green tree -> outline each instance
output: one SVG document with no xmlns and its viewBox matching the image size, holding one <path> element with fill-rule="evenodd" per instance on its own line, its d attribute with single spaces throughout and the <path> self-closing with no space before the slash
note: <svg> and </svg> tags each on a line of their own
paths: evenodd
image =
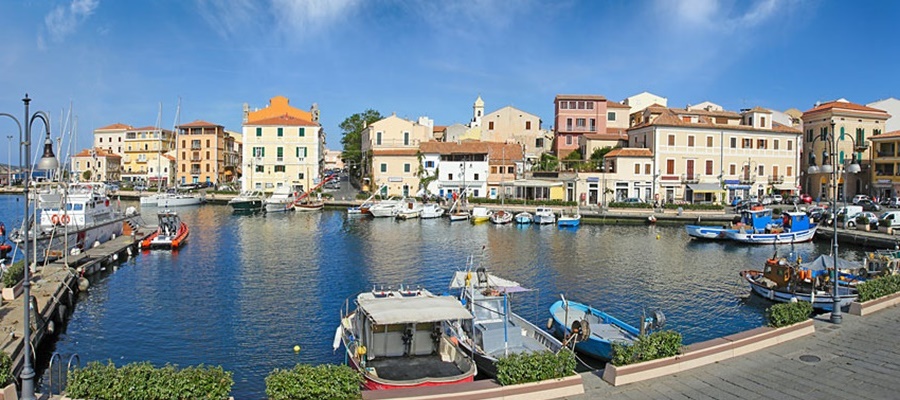
<svg viewBox="0 0 900 400">
<path fill-rule="evenodd" d="M 341 143 L 343 147 L 342 154 L 343 161 L 348 164 L 355 164 L 357 167 L 356 171 L 360 171 L 362 156 L 361 146 L 362 142 L 362 132 L 366 126 L 383 118 L 379 112 L 368 108 L 365 112 L 354 114 L 344 120 L 339 126 L 342 131 L 342 135 Z"/>
<path fill-rule="evenodd" d="M 90 170 L 86 170 L 82 173 L 82 177 L 84 181 L 90 181 L 91 179 L 92 174 Z"/>
<path fill-rule="evenodd" d="M 613 148 L 609 146 L 606 146 L 602 148 L 598 148 L 594 150 L 590 157 L 590 160 L 595 161 L 601 161 L 606 154 L 613 150 Z"/>
</svg>

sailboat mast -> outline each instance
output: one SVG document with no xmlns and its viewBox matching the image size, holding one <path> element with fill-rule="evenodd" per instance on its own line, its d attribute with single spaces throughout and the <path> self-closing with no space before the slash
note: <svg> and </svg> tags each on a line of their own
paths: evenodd
<svg viewBox="0 0 900 400">
<path fill-rule="evenodd" d="M 160 193 L 162 185 L 161 180 L 162 176 L 161 171 L 161 167 L 162 149 L 163 145 L 161 127 L 162 104 L 160 101 L 158 109 L 158 117 L 156 123 L 156 133 L 159 141 L 157 162 L 158 160 L 157 173 L 157 183 L 158 193 Z M 149 185 L 149 182 L 146 183 Z"/>
<path fill-rule="evenodd" d="M 174 149 L 176 165 L 175 166 L 175 179 L 177 182 L 177 173 L 179 165 L 178 151 L 177 129 L 180 119 L 180 115 L 181 99 L 179 96 L 178 100 L 175 117 L 173 124 L 173 133 Z"/>
</svg>

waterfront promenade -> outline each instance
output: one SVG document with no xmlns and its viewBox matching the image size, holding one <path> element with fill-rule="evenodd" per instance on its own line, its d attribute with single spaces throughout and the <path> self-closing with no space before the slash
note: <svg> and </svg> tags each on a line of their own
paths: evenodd
<svg viewBox="0 0 900 400">
<path fill-rule="evenodd" d="M 843 324 L 837 325 L 828 322 L 830 314 L 823 314 L 815 319 L 816 332 L 810 336 L 794 340 L 742 356 L 668 376 L 616 387 L 601 380 L 602 371 L 582 374 L 585 394 L 570 399 L 593 399 L 602 398 L 625 399 L 805 399 L 819 398 L 854 399 L 896 399 L 900 390 L 900 334 L 900 308 L 892 307 L 865 317 L 843 314 Z"/>
</svg>

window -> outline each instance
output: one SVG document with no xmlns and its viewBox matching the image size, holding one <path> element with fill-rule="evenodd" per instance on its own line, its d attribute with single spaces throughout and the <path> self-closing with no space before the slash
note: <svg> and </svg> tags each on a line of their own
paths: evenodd
<svg viewBox="0 0 900 400">
<path fill-rule="evenodd" d="M 577 108 L 580 109 L 585 109 L 586 107 L 585 102 L 583 101 L 578 101 L 577 104 Z"/>
<path fill-rule="evenodd" d="M 707 147 L 713 147 L 713 142 L 714 140 L 712 136 L 707 136 Z"/>
<path fill-rule="evenodd" d="M 731 139 L 730 137 L 730 148 L 737 148 L 737 138 L 732 137 Z"/>
<path fill-rule="evenodd" d="M 734 164 L 730 164 L 729 169 L 729 175 L 736 175 L 736 165 Z"/>
<path fill-rule="evenodd" d="M 257 165 L 255 168 L 255 172 L 264 172 L 264 166 L 262 165 Z"/>
<path fill-rule="evenodd" d="M 775 139 L 777 140 L 773 140 L 773 149 L 775 150 L 779 150 L 779 140 Z"/>
<path fill-rule="evenodd" d="M 792 166 L 787 166 L 786 169 L 786 176 L 790 177 L 794 176 L 792 174 Z"/>
<path fill-rule="evenodd" d="M 757 148 L 760 149 L 767 149 L 767 140 L 763 139 L 758 139 L 757 142 Z"/>
<path fill-rule="evenodd" d="M 279 137 L 283 137 L 283 129 L 282 127 L 278 127 L 277 130 L 277 136 Z"/>
<path fill-rule="evenodd" d="M 434 161 L 425 161 L 425 167 L 428 168 L 433 168 L 434 166 Z"/>
<path fill-rule="evenodd" d="M 453 180 L 453 175 L 454 174 L 450 173 L 448 175 L 448 180 L 451 181 Z"/>
<path fill-rule="evenodd" d="M 274 168 L 274 172 L 278 173 L 279 172 L 284 173 L 285 171 L 285 166 L 283 165 L 275 165 Z"/>
<path fill-rule="evenodd" d="M 525 129 L 527 130 L 531 130 L 531 121 L 526 121 L 525 124 Z"/>
<path fill-rule="evenodd" d="M 206 172 L 210 172 L 210 165 L 208 164 L 204 165 L 206 166 Z"/>
<path fill-rule="evenodd" d="M 404 132 L 403 135 L 403 141 L 404 145 L 409 145 L 409 139 L 410 133 L 408 132 Z"/>
<path fill-rule="evenodd" d="M 793 142 L 792 141 L 788 141 L 787 144 L 787 150 L 789 151 L 793 150 L 793 145 L 792 147 Z"/>
<path fill-rule="evenodd" d="M 568 145 L 572 145 L 572 140 L 573 136 L 571 135 L 565 135 L 566 137 L 566 144 Z"/>
<path fill-rule="evenodd" d="M 666 173 L 670 175 L 674 174 L 675 172 L 675 160 L 669 159 L 667 160 L 666 161 Z"/>
<path fill-rule="evenodd" d="M 302 180 L 303 178 L 304 180 L 304 173 L 300 172 L 302 173 L 298 173 L 298 179 Z M 302 189 L 301 190 L 302 192 Z"/>
<path fill-rule="evenodd" d="M 300 127 L 299 130 L 299 137 L 305 137 L 305 127 Z"/>
<path fill-rule="evenodd" d="M 296 147 L 295 150 L 295 156 L 298 158 L 305 159 L 307 156 L 307 148 L 305 147 Z"/>
<path fill-rule="evenodd" d="M 99 143 L 103 143 L 103 137 L 100 137 L 99 139 Z"/>
<path fill-rule="evenodd" d="M 279 160 L 283 160 L 283 147 L 277 147 L 276 150 L 276 155 L 278 159 Z"/>
<path fill-rule="evenodd" d="M 186 171 L 186 164 L 182 164 L 182 172 L 185 173 Z"/>
<path fill-rule="evenodd" d="M 764 176 L 765 174 L 765 169 L 764 165 L 759 165 L 758 168 L 758 176 Z"/>
<path fill-rule="evenodd" d="M 778 176 L 778 167 L 777 165 L 772 167 L 772 175 L 777 178 Z"/>
<path fill-rule="evenodd" d="M 492 166 L 491 169 L 491 174 L 497 174 L 498 172 L 498 168 L 496 166 Z"/>
<path fill-rule="evenodd" d="M 814 140 L 813 137 L 813 129 L 809 129 L 807 132 L 807 142 L 811 142 Z"/>
<path fill-rule="evenodd" d="M 591 110 L 594 109 L 594 102 L 587 102 L 587 109 Z"/>
<path fill-rule="evenodd" d="M 694 136 L 690 135 L 692 136 L 688 136 L 688 146 L 690 147 L 694 147 Z"/>
<path fill-rule="evenodd" d="M 595 130 L 596 132 L 596 121 L 594 118 L 590 118 L 589 122 L 590 124 L 590 131 L 594 132 Z"/>
<path fill-rule="evenodd" d="M 562 109 L 568 109 L 568 102 L 566 101 L 561 101 L 563 102 L 559 102 L 559 108 Z"/>
<path fill-rule="evenodd" d="M 579 128 L 585 128 L 586 126 L 586 119 L 584 118 L 577 118 L 576 121 L 576 127 Z"/>
<path fill-rule="evenodd" d="M 544 139 L 542 138 L 537 138 L 535 141 L 535 147 L 538 148 L 543 148 L 544 146 Z"/>
<path fill-rule="evenodd" d="M 572 118 L 567 118 L 566 121 L 566 129 L 567 131 L 571 131 L 573 127 L 572 125 L 573 123 Z"/>
<path fill-rule="evenodd" d="M 385 163 L 381 163 L 380 166 L 380 172 L 385 173 L 387 172 L 387 164 Z"/>
<path fill-rule="evenodd" d="M 479 180 L 479 175 L 480 174 L 476 173 L 474 175 L 474 180 L 477 181 Z"/>
<path fill-rule="evenodd" d="M 491 130 L 495 129 L 494 128 L 494 123 L 493 121 L 489 121 L 488 125 L 488 129 Z"/>
<path fill-rule="evenodd" d="M 649 164 L 645 164 L 645 168 L 644 168 L 646 176 L 651 174 L 651 164 L 647 163 Z"/>
<path fill-rule="evenodd" d="M 261 137 L 262 135 L 262 129 L 261 127 L 257 127 L 256 130 L 256 135 L 257 137 Z"/>
<path fill-rule="evenodd" d="M 876 136 L 881 134 L 881 130 L 879 129 L 874 129 L 873 132 L 873 136 Z"/>
<path fill-rule="evenodd" d="M 376 145 L 381 145 L 382 143 L 382 132 L 376 132 Z"/>
<path fill-rule="evenodd" d="M 760 127 L 765 127 L 766 125 L 766 121 L 765 117 L 760 117 Z"/>
<path fill-rule="evenodd" d="M 608 112 L 607 116 L 607 120 L 610 121 L 616 121 L 616 113 L 614 112 Z"/>
<path fill-rule="evenodd" d="M 409 163 L 405 163 L 404 166 L 404 171 L 405 173 L 409 173 L 410 171 L 410 165 Z"/>
<path fill-rule="evenodd" d="M 752 143 L 752 139 L 746 138 L 743 139 L 742 148 L 748 149 L 747 148 L 751 149 L 753 148 Z"/>
<path fill-rule="evenodd" d="M 207 139 L 206 142 L 206 147 L 210 147 L 210 140 Z"/>
<path fill-rule="evenodd" d="M 865 129 L 863 128 L 857 128 L 856 133 L 856 144 L 860 144 L 864 143 L 865 137 Z"/>
<path fill-rule="evenodd" d="M 706 163 L 706 172 L 704 172 L 708 175 L 713 175 L 713 161 L 711 160 L 707 160 Z"/>
<path fill-rule="evenodd" d="M 206 159 L 209 160 L 210 158 L 210 152 L 208 151 L 206 151 Z"/>
<path fill-rule="evenodd" d="M 668 145 L 670 146 L 674 146 L 675 144 L 675 135 L 670 135 L 672 134 L 668 135 Z"/>
<path fill-rule="evenodd" d="M 263 147 L 253 147 L 252 149 L 252 153 L 253 157 L 264 157 L 265 155 L 265 148 Z"/>
<path fill-rule="evenodd" d="M 641 165 L 639 164 L 634 164 L 634 173 L 635 175 L 639 175 L 641 170 Z"/>
</svg>

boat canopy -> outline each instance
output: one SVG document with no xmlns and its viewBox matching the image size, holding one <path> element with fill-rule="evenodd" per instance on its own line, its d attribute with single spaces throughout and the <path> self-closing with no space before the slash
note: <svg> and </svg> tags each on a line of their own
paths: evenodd
<svg viewBox="0 0 900 400">
<path fill-rule="evenodd" d="M 832 269 L 834 264 L 833 256 L 822 254 L 814 260 L 810 262 L 801 264 L 801 267 L 814 271 L 823 271 L 827 269 Z M 858 267 L 860 266 L 845 259 L 839 258 L 838 263 L 839 269 L 843 270 L 860 268 Z"/>
<path fill-rule="evenodd" d="M 492 274 L 488 273 L 488 287 L 496 288 L 501 291 L 509 293 L 523 292 L 530 290 L 523 287 L 517 282 L 501 278 Z M 477 285 L 477 272 L 457 271 L 453 277 L 450 286 L 451 289 L 457 289 L 466 288 L 466 278 L 471 273 L 470 279 Z"/>
<path fill-rule="evenodd" d="M 435 322 L 462 319 L 473 319 L 472 314 L 455 298 L 448 296 L 398 296 L 386 297 L 365 296 L 357 299 L 358 305 L 374 323 L 380 325 Z"/>
</svg>

